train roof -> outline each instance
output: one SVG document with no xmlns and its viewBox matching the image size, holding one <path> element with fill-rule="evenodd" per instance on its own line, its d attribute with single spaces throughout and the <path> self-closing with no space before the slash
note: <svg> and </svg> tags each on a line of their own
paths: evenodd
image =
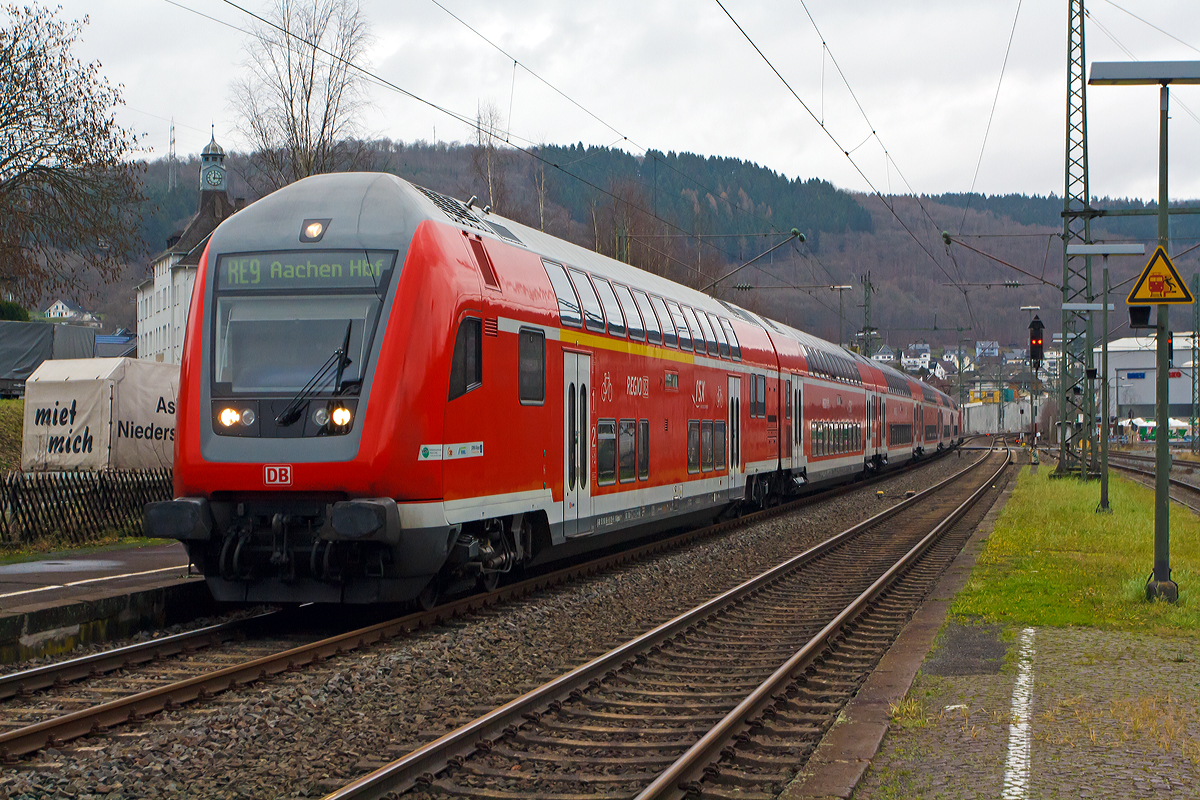
<svg viewBox="0 0 1200 800">
<path fill-rule="evenodd" d="M 925 399 L 938 399 L 939 404 L 953 407 L 954 403 L 948 396 L 925 382 L 786 324 L 752 312 L 729 301 L 716 299 L 691 288 L 577 245 L 487 210 L 475 211 L 474 207 L 438 192 L 414 185 L 419 192 L 450 221 L 470 230 L 490 235 L 506 242 L 524 247 L 544 258 L 585 270 L 597 276 L 717 314 L 732 314 L 743 321 L 763 329 L 769 335 L 773 332 L 793 339 L 806 350 L 818 350 L 843 357 L 879 370 L 885 375 L 919 388 Z"/>
<path fill-rule="evenodd" d="M 873 367 L 892 377 L 919 386 L 924 396 L 938 395 L 950 406 L 950 398 L 923 382 L 781 322 L 753 313 L 731 302 L 720 300 L 691 288 L 585 248 L 500 215 L 415 184 L 391 174 L 354 172 L 313 176 L 279 190 L 230 218 L 214 238 L 240 240 L 252 232 L 257 240 L 280 236 L 279 245 L 295 243 L 293 227 L 291 217 L 348 216 L 355 222 L 339 236 L 326 236 L 367 247 L 379 246 L 381 234 L 389 238 L 404 231 L 412 231 L 421 218 L 447 223 L 526 249 L 543 258 L 588 271 L 594 275 L 726 317 L 730 315 L 767 332 L 791 338 L 807 351 L 818 350 Z M 318 183 L 318 201 L 314 205 L 311 193 L 295 194 L 304 189 L 315 189 Z M 398 217 L 393 202 L 403 195 L 405 207 Z M 251 230 L 240 231 L 252 219 Z M 243 242 L 226 241 L 221 244 L 235 245 Z"/>
</svg>

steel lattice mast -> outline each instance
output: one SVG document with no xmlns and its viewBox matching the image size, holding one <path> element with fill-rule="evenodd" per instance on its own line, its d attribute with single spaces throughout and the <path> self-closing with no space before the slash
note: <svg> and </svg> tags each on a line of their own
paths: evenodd
<svg viewBox="0 0 1200 800">
<path fill-rule="evenodd" d="M 1068 245 L 1090 243 L 1090 225 L 1092 213 L 1088 188 L 1085 55 L 1084 38 L 1084 0 L 1068 0 L 1067 99 L 1063 243 L 1064 249 L 1063 304 L 1093 302 L 1091 274 L 1091 256 L 1067 256 Z M 1086 474 L 1088 461 L 1095 448 L 1090 446 L 1094 427 L 1092 385 L 1086 375 L 1093 362 L 1092 331 L 1088 312 L 1062 311 L 1062 357 L 1059 380 L 1060 444 L 1059 474 L 1079 471 Z"/>
</svg>

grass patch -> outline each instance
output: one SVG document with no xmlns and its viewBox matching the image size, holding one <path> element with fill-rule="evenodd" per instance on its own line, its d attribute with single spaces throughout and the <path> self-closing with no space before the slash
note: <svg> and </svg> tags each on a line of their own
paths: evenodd
<svg viewBox="0 0 1200 800">
<path fill-rule="evenodd" d="M 20 463 L 22 444 L 23 416 L 23 407 L 24 401 L 20 399 L 0 400 L 0 474 L 19 468 Z"/>
<path fill-rule="evenodd" d="M 5 545 L 0 551 L 0 565 L 11 564 L 44 559 L 58 555 L 86 555 L 94 552 L 169 544 L 173 544 L 176 540 L 141 537 L 125 537 L 109 530 L 102 538 L 88 542 L 86 545 L 77 545 L 65 540 L 51 539 L 14 546 Z"/>
<path fill-rule="evenodd" d="M 1162 634 L 1193 633 L 1200 627 L 1200 518 L 1173 505 L 1170 528 L 1173 579 L 1181 586 L 1178 604 L 1145 601 L 1144 586 L 1153 564 L 1153 490 L 1113 476 L 1110 485 L 1111 514 L 1097 514 L 1099 483 L 1048 478 L 1052 470 L 1046 467 L 1034 476 L 1026 467 L 1019 476 L 1014 494 L 1003 510 L 967 585 L 953 604 L 951 613 L 961 617 L 977 617 L 1011 626 L 1084 626 L 1110 630 L 1144 631 Z"/>
</svg>

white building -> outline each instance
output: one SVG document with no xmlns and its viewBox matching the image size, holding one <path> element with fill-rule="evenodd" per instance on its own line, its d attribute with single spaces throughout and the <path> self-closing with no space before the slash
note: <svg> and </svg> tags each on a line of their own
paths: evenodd
<svg viewBox="0 0 1200 800">
<path fill-rule="evenodd" d="M 68 321 L 78 324 L 94 327 L 99 327 L 99 320 L 91 313 L 72 301 L 60 298 L 53 303 L 44 313 L 47 319 Z"/>
<path fill-rule="evenodd" d="M 1124 419 L 1132 417 L 1154 418 L 1156 402 L 1156 338 L 1151 331 L 1147 335 L 1127 337 L 1113 340 L 1109 342 L 1109 414 Z M 1192 380 L 1192 333 L 1176 332 L 1174 336 L 1174 361 L 1168 375 L 1169 416 L 1186 420 L 1191 414 Z M 1094 355 L 1096 368 L 1102 367 L 1101 347 L 1096 347 Z M 1096 385 L 1096 394 L 1099 402 L 1100 386 Z"/>
<path fill-rule="evenodd" d="M 235 213 L 244 203 L 240 199 L 235 206 L 228 198 L 223 149 L 213 140 L 202 150 L 200 172 L 200 208 L 182 232 L 172 235 L 167 242 L 167 249 L 153 260 L 151 276 L 138 285 L 136 304 L 138 357 L 173 364 L 180 364 L 184 336 L 196 272 L 202 252 L 209 236 L 223 220 Z"/>
<path fill-rule="evenodd" d="M 894 355 L 892 349 L 885 344 L 881 346 L 875 354 L 871 356 L 872 359 L 880 362 L 889 363 L 894 362 Z"/>
</svg>

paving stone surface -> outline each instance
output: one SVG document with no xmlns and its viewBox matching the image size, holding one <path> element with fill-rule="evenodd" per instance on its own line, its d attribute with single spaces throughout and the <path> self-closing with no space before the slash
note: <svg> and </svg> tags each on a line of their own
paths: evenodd
<svg viewBox="0 0 1200 800">
<path fill-rule="evenodd" d="M 1017 668 L 1018 632 L 970 624 L 948 626 L 921 671 L 870 769 L 852 796 L 858 800 L 1027 797 L 1048 800 L 1055 798 L 1200 798 L 1200 636 L 1170 637 L 1079 629 L 1036 629 L 1034 642 L 1029 781 L 1026 793 L 1005 793 L 1005 774 Z M 1002 644 L 1005 651 L 997 662 L 997 647 Z"/>
</svg>

